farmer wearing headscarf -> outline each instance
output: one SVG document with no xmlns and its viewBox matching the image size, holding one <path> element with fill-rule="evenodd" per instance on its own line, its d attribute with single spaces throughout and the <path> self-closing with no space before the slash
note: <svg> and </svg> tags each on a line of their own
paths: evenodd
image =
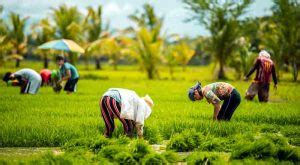
<svg viewBox="0 0 300 165">
<path fill-rule="evenodd" d="M 61 77 L 61 78 L 58 83 L 60 84 L 63 81 L 67 81 L 65 86 L 64 89 L 69 94 L 73 92 L 76 92 L 77 84 L 77 83 L 79 79 L 79 75 L 77 70 L 76 67 L 69 63 L 65 61 L 65 57 L 62 55 L 58 55 L 56 58 L 57 64 L 58 64 Z"/>
<path fill-rule="evenodd" d="M 36 94 L 38 91 L 41 85 L 42 79 L 40 75 L 35 71 L 31 69 L 25 68 L 26 69 L 22 69 L 14 73 L 8 72 L 4 75 L 3 80 L 4 81 L 8 84 L 6 85 L 20 86 L 21 88 L 21 93 L 23 93 Z"/>
<path fill-rule="evenodd" d="M 245 80 L 247 80 L 251 75 L 254 71 L 256 71 L 256 75 L 253 82 L 251 84 L 246 93 L 245 99 L 249 100 L 253 100 L 253 99 L 257 93 L 258 95 L 259 101 L 262 102 L 268 102 L 269 94 L 269 87 L 271 79 L 271 75 L 272 75 L 274 83 L 274 87 L 276 90 L 277 86 L 277 79 L 275 70 L 275 66 L 273 62 L 270 57 L 270 55 L 267 51 L 263 50 L 259 53 L 259 55 L 255 62 L 254 66 L 250 69 L 249 73 L 245 76 Z"/>
<path fill-rule="evenodd" d="M 217 82 L 201 87 L 201 83 L 197 82 L 195 86 L 191 87 L 188 92 L 188 96 L 191 101 L 199 101 L 203 99 L 205 97 L 209 104 L 212 103 L 214 107 L 213 121 L 214 120 L 222 120 L 229 121 L 231 118 L 234 112 L 239 105 L 241 101 L 241 98 L 239 92 L 231 85 L 227 83 L 223 82 Z M 221 105 L 222 100 L 223 104 Z"/>
<path fill-rule="evenodd" d="M 100 108 L 101 112 L 105 125 L 105 129 L 104 136 L 111 137 L 115 127 L 114 118 L 118 118 L 123 125 L 124 131 L 126 135 L 130 137 L 133 135 L 134 127 L 137 129 L 137 133 L 140 138 L 143 137 L 143 132 L 144 122 L 150 115 L 152 111 L 151 109 L 153 106 L 153 100 L 147 95 L 144 97 L 139 97 L 134 91 L 126 89 L 116 88 L 111 88 L 106 92 L 104 93 L 100 101 Z"/>
</svg>

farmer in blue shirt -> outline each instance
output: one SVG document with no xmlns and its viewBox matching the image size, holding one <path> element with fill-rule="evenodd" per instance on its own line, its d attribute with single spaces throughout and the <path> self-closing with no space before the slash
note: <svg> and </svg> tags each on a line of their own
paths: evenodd
<svg viewBox="0 0 300 165">
<path fill-rule="evenodd" d="M 61 77 L 59 84 L 60 83 L 63 81 L 67 81 L 66 86 L 65 84 L 64 90 L 69 94 L 73 92 L 76 92 L 77 83 L 79 78 L 79 75 L 77 69 L 71 64 L 65 61 L 65 60 L 64 56 L 60 55 L 59 54 L 56 58 L 57 63 L 59 66 L 59 70 Z"/>
</svg>

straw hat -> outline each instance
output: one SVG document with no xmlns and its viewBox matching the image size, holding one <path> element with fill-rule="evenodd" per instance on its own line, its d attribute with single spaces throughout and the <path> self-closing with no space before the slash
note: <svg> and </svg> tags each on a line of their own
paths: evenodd
<svg viewBox="0 0 300 165">
<path fill-rule="evenodd" d="M 155 104 L 154 103 L 150 96 L 147 94 L 143 97 L 141 98 L 144 99 L 147 104 L 151 107 Z"/>
</svg>

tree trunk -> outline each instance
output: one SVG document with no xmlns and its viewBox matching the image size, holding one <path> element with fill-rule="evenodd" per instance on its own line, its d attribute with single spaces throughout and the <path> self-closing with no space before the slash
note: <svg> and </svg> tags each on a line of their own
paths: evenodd
<svg viewBox="0 0 300 165">
<path fill-rule="evenodd" d="M 100 61 L 100 58 L 96 57 L 95 60 L 96 70 L 101 70 L 102 69 Z"/>
<path fill-rule="evenodd" d="M 69 62 L 74 65 L 75 65 L 75 54 L 71 52 L 69 52 Z"/>
<path fill-rule="evenodd" d="M 147 69 L 148 80 L 149 79 L 151 80 L 154 79 L 154 73 L 153 69 Z"/>
<path fill-rule="evenodd" d="M 292 66 L 293 64 L 293 80 L 296 81 L 297 81 L 298 75 L 298 67 L 295 61 L 294 60 Z"/>
<path fill-rule="evenodd" d="M 89 59 L 87 53 L 85 57 L 84 55 L 85 68 L 87 71 L 89 68 Z"/>
<path fill-rule="evenodd" d="M 44 68 L 48 68 L 49 64 L 49 62 L 46 54 L 44 57 Z"/>
<path fill-rule="evenodd" d="M 218 74 L 218 78 L 219 80 L 222 79 L 226 79 L 225 73 L 224 70 L 224 64 L 223 60 L 221 60 L 219 61 L 220 67 Z"/>
<path fill-rule="evenodd" d="M 118 70 L 117 65 L 117 63 L 113 63 L 113 68 L 115 71 Z"/>
<path fill-rule="evenodd" d="M 16 63 L 15 67 L 18 68 L 20 67 L 20 59 L 16 59 Z"/>
</svg>

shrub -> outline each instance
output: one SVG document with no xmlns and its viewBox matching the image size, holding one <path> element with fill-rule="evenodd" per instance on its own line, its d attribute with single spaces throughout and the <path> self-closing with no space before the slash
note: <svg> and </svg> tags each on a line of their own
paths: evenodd
<svg viewBox="0 0 300 165">
<path fill-rule="evenodd" d="M 154 154 L 150 154 L 146 155 L 143 161 L 145 165 L 152 165 L 157 164 L 155 165 L 163 164 L 167 164 L 167 162 L 165 158 L 161 155 L 156 153 L 152 153 Z"/>
</svg>

